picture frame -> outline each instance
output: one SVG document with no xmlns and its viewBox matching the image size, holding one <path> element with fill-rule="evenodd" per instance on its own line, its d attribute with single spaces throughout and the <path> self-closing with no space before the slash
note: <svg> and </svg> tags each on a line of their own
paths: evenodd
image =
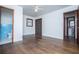
<svg viewBox="0 0 79 59">
<path fill-rule="evenodd" d="M 26 26 L 29 27 L 33 27 L 33 19 L 27 18 L 26 21 Z"/>
</svg>

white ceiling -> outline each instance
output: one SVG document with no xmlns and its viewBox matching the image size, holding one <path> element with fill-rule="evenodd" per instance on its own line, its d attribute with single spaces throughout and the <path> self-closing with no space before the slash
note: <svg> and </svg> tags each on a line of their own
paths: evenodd
<svg viewBox="0 0 79 59">
<path fill-rule="evenodd" d="M 26 15 L 30 16 L 35 17 L 48 13 L 62 8 L 68 7 L 70 5 L 38 5 L 40 9 L 41 8 L 42 9 L 37 11 L 39 12 L 35 12 L 34 9 L 34 5 L 21 5 L 22 8 L 23 6 L 23 14 Z"/>
</svg>

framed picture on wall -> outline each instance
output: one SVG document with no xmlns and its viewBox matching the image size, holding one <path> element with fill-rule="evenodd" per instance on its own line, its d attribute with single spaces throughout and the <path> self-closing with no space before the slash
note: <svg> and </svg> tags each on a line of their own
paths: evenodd
<svg viewBox="0 0 79 59">
<path fill-rule="evenodd" d="M 29 27 L 33 27 L 33 19 L 27 18 L 26 21 L 26 26 Z"/>
</svg>

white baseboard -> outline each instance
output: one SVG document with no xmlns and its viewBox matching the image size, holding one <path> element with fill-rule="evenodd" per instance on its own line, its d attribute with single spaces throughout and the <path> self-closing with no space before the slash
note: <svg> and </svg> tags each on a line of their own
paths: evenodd
<svg viewBox="0 0 79 59">
<path fill-rule="evenodd" d="M 43 34 L 43 36 L 45 36 L 53 38 L 59 39 L 63 40 L 63 38 L 51 36 L 52 35 L 47 35 Z"/>
<path fill-rule="evenodd" d="M 12 40 L 6 40 L 8 41 L 4 40 L 6 41 L 0 41 L 0 45 L 7 44 L 12 42 Z M 14 43 L 20 41 L 24 40 L 22 39 L 24 38 L 17 40 L 14 39 Z"/>
<path fill-rule="evenodd" d="M 6 40 L 8 41 L 4 40 L 6 41 L 0 41 L 0 45 L 7 44 L 7 43 L 11 43 L 13 41 L 11 40 Z"/>
</svg>

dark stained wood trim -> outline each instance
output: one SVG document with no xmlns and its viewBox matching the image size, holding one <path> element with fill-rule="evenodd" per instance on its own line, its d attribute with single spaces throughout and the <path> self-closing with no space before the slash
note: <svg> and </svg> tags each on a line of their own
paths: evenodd
<svg viewBox="0 0 79 59">
<path fill-rule="evenodd" d="M 77 44 L 79 44 L 79 35 L 78 30 L 79 32 L 78 28 L 79 24 L 78 26 L 79 22 L 78 24 L 79 20 L 79 10 L 78 8 L 77 15 Z"/>
<path fill-rule="evenodd" d="M 76 18 L 77 16 L 77 14 L 78 10 L 74 10 L 72 11 L 66 12 L 62 15 L 65 15 L 63 16 L 64 20 L 64 28 L 63 26 L 64 30 L 64 31 L 63 35 L 64 33 L 63 38 L 64 40 L 68 40 L 65 36 L 65 19 L 66 17 L 65 16 L 70 14 L 74 14 Z M 77 43 L 77 39 L 75 39 L 75 43 Z M 70 17 L 72 17 L 71 15 Z M 74 21 L 74 23 L 75 23 L 75 22 Z M 76 28 L 76 27 L 75 26 L 75 28 Z M 76 30 L 75 29 L 75 31 L 76 31 Z M 68 32 L 68 31 L 67 30 L 67 32 Z"/>
<path fill-rule="evenodd" d="M 14 11 L 13 9 L 12 21 L 12 45 L 14 41 Z"/>
<path fill-rule="evenodd" d="M 65 41 L 65 16 L 64 15 L 66 14 L 63 14 L 63 20 L 64 18 L 63 23 L 64 26 L 63 27 L 63 38 Z"/>
<path fill-rule="evenodd" d="M 79 10 L 74 10 L 72 11 L 64 12 L 64 16 L 65 15 L 69 13 L 73 13 L 72 12 L 74 13 Z"/>
</svg>

